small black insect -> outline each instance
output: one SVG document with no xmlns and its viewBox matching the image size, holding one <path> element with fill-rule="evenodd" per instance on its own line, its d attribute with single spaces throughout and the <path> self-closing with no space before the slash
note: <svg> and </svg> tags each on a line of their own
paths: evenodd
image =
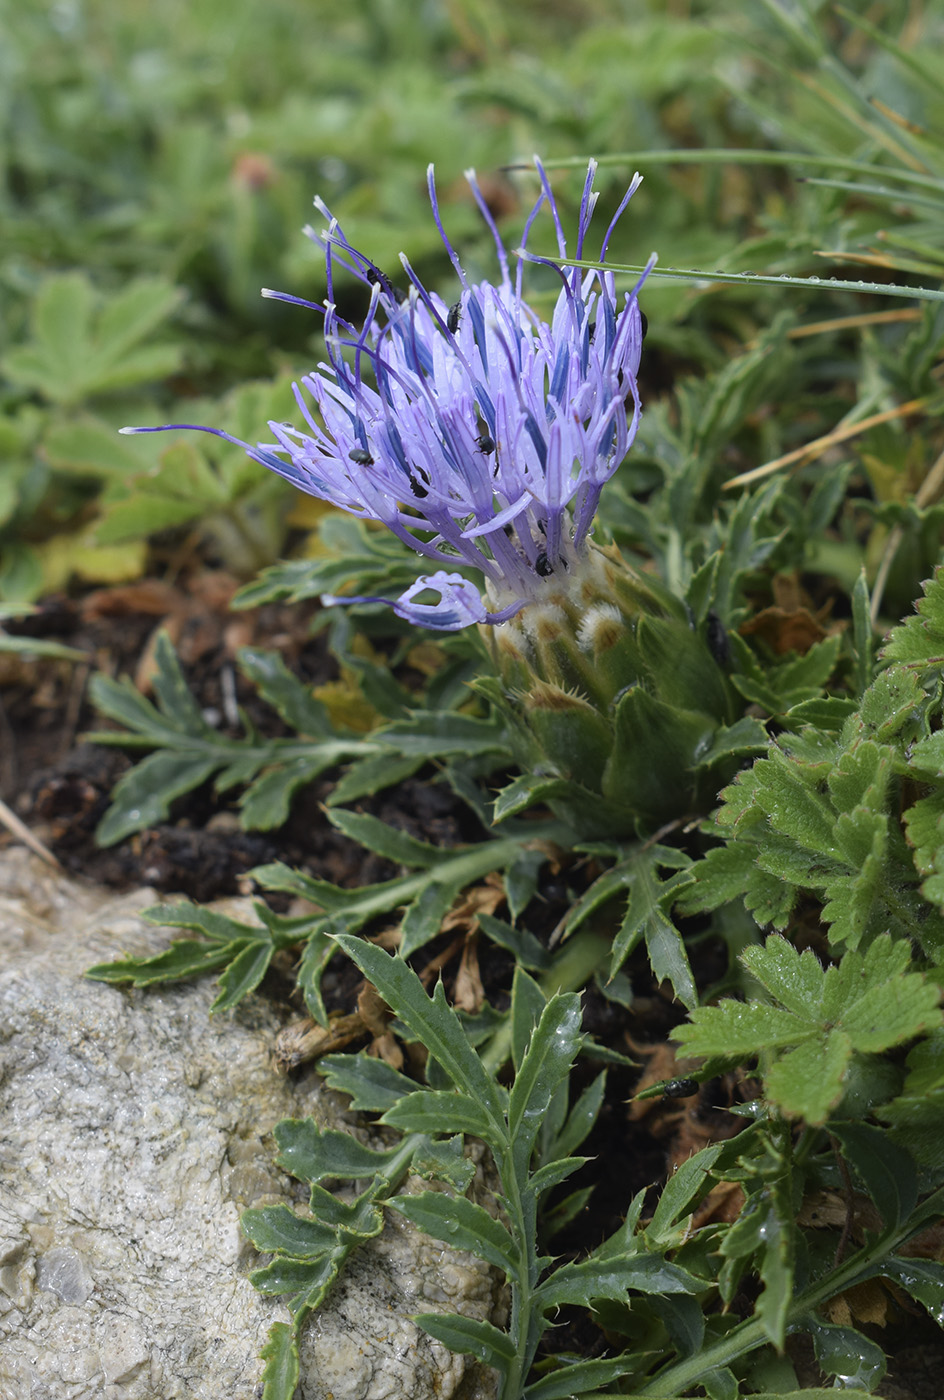
<svg viewBox="0 0 944 1400">
<path fill-rule="evenodd" d="M 640 308 L 641 326 L 641 332 L 643 341 L 646 337 L 648 329 L 648 319 L 645 313 Z"/>
<path fill-rule="evenodd" d="M 486 430 L 483 430 L 476 439 L 476 444 L 480 452 L 485 455 L 489 455 L 495 451 L 496 445 L 493 439 Z"/>
<path fill-rule="evenodd" d="M 714 610 L 709 610 L 706 621 L 706 641 L 710 652 L 715 660 L 720 666 L 725 667 L 729 664 L 731 657 L 731 649 L 728 634 L 719 616 Z"/>
<path fill-rule="evenodd" d="M 446 325 L 449 332 L 454 335 L 457 331 L 459 327 L 462 312 L 461 301 L 457 301 L 449 308 Z"/>
<path fill-rule="evenodd" d="M 553 567 L 549 560 L 548 555 L 545 551 L 541 551 L 537 556 L 535 562 L 535 572 L 541 577 L 548 577 L 553 571 Z"/>
<path fill-rule="evenodd" d="M 354 448 L 349 453 L 349 458 L 355 463 L 363 466 L 372 465 L 374 460 L 368 451 L 362 448 Z"/>
<path fill-rule="evenodd" d="M 366 273 L 366 281 L 372 285 L 379 285 L 382 291 L 398 304 L 402 304 L 406 295 L 402 290 L 395 288 L 386 275 L 377 267 L 370 265 Z"/>
<path fill-rule="evenodd" d="M 680 1099 L 694 1096 L 699 1091 L 699 1085 L 696 1080 L 689 1078 L 678 1078 L 667 1081 L 663 1086 L 663 1099 Z"/>
<path fill-rule="evenodd" d="M 596 328 L 596 322 L 594 321 L 588 325 L 588 343 L 593 344 Z"/>
</svg>

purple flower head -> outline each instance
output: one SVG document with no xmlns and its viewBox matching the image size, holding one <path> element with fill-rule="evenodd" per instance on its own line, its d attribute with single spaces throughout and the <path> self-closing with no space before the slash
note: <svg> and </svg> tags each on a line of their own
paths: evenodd
<svg viewBox="0 0 944 1400">
<path fill-rule="evenodd" d="M 640 417 L 637 377 L 643 332 L 636 296 L 655 259 L 619 306 L 612 273 L 566 269 L 526 251 L 533 219 L 546 203 L 554 220 L 561 259 L 566 257 L 566 242 L 548 177 L 537 160 L 542 192 L 528 219 L 513 276 L 507 251 L 472 171 L 466 173 L 471 191 L 494 238 L 501 277 L 497 283 L 470 284 L 441 223 L 432 166 L 427 175 L 435 221 L 462 288 L 452 306 L 423 286 L 404 255 L 400 258 L 409 284 L 405 293 L 349 242 L 321 200 L 315 205 L 329 223 L 321 233 L 305 230 L 326 254 L 327 294 L 324 306 L 270 290 L 263 294 L 321 312 L 328 360 L 293 387 L 304 427 L 270 421 L 274 442 L 251 446 L 216 428 L 201 429 L 242 445 L 250 456 L 303 490 L 362 518 L 382 522 L 412 549 L 441 567 L 421 577 L 396 601 L 326 597 L 323 602 L 388 601 L 408 621 L 441 631 L 505 621 L 555 583 L 559 587 L 582 558 L 603 485 L 620 465 L 633 441 Z M 522 297 L 523 261 L 541 263 L 555 270 L 562 287 L 549 325 L 541 320 Z M 338 316 L 334 288 L 338 266 L 367 285 L 371 299 L 362 329 Z M 597 196 L 593 189 L 596 163 L 591 161 L 584 186 L 574 257 L 580 260 Z M 613 229 L 642 178 L 636 174 L 602 240 L 601 262 Z M 484 575 L 486 597 L 454 568 L 464 563 Z M 428 591 L 439 595 L 438 604 L 413 600 Z M 125 433 L 199 426 L 175 424 Z"/>
</svg>

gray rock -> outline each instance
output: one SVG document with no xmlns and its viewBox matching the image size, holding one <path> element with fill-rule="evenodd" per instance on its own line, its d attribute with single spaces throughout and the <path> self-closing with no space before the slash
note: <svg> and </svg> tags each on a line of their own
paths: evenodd
<svg viewBox="0 0 944 1400">
<path fill-rule="evenodd" d="M 298 1197 L 299 1187 L 274 1167 L 271 1128 L 282 1117 L 312 1115 L 320 1124 L 366 1131 L 313 1074 L 292 1081 L 276 1076 L 270 1055 L 280 1018 L 262 998 L 251 998 L 232 1014 L 209 1017 L 214 987 L 209 981 L 131 992 L 83 979 L 88 965 L 124 954 L 152 953 L 167 945 L 168 933 L 140 921 L 140 910 L 154 901 L 149 890 L 116 897 L 56 875 L 23 850 L 7 850 L 0 855 L 0 1395 L 6 1400 L 245 1400 L 261 1395 L 259 1352 L 272 1320 L 288 1318 L 284 1303 L 257 1295 L 246 1275 L 260 1261 L 238 1230 L 242 1208 Z M 299 1400 L 433 1400 L 484 1400 L 494 1394 L 493 1373 L 443 1348 L 413 1326 L 408 1315 L 419 1310 L 461 1311 L 478 1318 L 496 1316 L 495 1277 L 480 1260 L 445 1248 L 393 1215 L 382 1235 L 362 1248 L 303 1338 Z M 226 907 L 246 919 L 249 905 L 232 900 Z"/>
</svg>

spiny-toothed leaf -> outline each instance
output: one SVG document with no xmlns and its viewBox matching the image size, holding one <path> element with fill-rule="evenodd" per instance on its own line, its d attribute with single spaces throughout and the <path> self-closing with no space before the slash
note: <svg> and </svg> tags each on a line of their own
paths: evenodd
<svg viewBox="0 0 944 1400">
<path fill-rule="evenodd" d="M 844 1389 L 847 1382 L 863 1386 L 870 1394 L 885 1375 L 886 1361 L 884 1352 L 875 1343 L 853 1328 L 827 1325 L 811 1317 L 804 1320 L 805 1327 L 811 1332 L 816 1360 L 822 1371 L 841 1379 Z"/>
<path fill-rule="evenodd" d="M 646 1239 L 656 1247 L 675 1242 L 673 1227 L 682 1215 L 690 1212 L 693 1204 L 705 1189 L 709 1173 L 722 1149 L 719 1145 L 710 1145 L 687 1159 L 672 1173 L 663 1189 L 650 1223 L 646 1228 Z"/>
<path fill-rule="evenodd" d="M 275 651 L 244 647 L 236 654 L 240 668 L 256 686 L 261 697 L 273 706 L 290 728 L 299 734 L 317 738 L 330 738 L 334 736 L 326 708 L 288 668 Z"/>
<path fill-rule="evenodd" d="M 261 766 L 258 755 L 248 756 L 253 774 L 233 780 L 251 783 L 239 799 L 242 824 L 246 829 L 268 831 L 282 826 L 289 818 L 292 800 L 298 792 L 342 759 L 332 745 L 333 751 L 304 755 L 290 759 L 264 772 L 253 781 L 249 780 Z M 218 780 L 218 786 L 223 787 L 223 780 Z"/>
<path fill-rule="evenodd" d="M 434 1139 L 427 1135 L 423 1136 L 411 1159 L 411 1171 L 426 1180 L 434 1180 L 452 1187 L 457 1196 L 463 1196 L 470 1186 L 475 1175 L 475 1162 L 464 1154 L 462 1134 L 446 1139 Z"/>
<path fill-rule="evenodd" d="M 542 1195 L 559 1185 L 588 1162 L 591 1158 L 575 1156 L 564 1160 L 549 1161 L 531 1176 L 524 1194 L 539 1200 Z"/>
<path fill-rule="evenodd" d="M 329 1178 L 356 1179 L 377 1175 L 400 1154 L 400 1147 L 383 1150 L 370 1149 L 348 1134 L 336 1130 L 319 1128 L 312 1119 L 284 1119 L 275 1126 L 274 1134 L 279 1149 L 277 1163 L 300 1180 L 315 1184 Z"/>
<path fill-rule="evenodd" d="M 453 1351 L 472 1355 L 503 1373 L 516 1358 L 516 1348 L 510 1336 L 487 1322 L 473 1320 L 457 1315 L 418 1314 L 413 1317 L 413 1322 L 438 1341 Z"/>
<path fill-rule="evenodd" d="M 924 1306 L 939 1327 L 944 1321 L 944 1263 L 918 1258 L 902 1258 L 887 1255 L 880 1265 L 880 1271 L 883 1276 L 893 1280 L 916 1300 Z"/>
<path fill-rule="evenodd" d="M 552 1150 L 555 1158 L 565 1158 L 571 1156 L 584 1141 L 596 1123 L 603 1102 L 607 1070 L 603 1070 L 581 1094 L 574 1106 L 570 1111 L 562 1129 L 555 1139 Z"/>
<path fill-rule="evenodd" d="M 99 845 L 107 847 L 146 827 L 157 824 L 167 819 L 173 801 L 206 781 L 220 764 L 218 758 L 197 753 L 160 751 L 150 755 L 124 775 L 113 789 L 111 805 L 96 829 L 96 839 Z"/>
<path fill-rule="evenodd" d="M 651 1255 L 626 1255 L 603 1260 L 592 1258 L 583 1262 L 562 1265 L 536 1289 L 535 1305 L 543 1312 L 565 1306 L 590 1306 L 597 1299 L 624 1300 L 630 1290 L 653 1294 L 696 1293 L 705 1286 L 684 1269 Z"/>
<path fill-rule="evenodd" d="M 700 769 L 708 767 L 729 758 L 741 758 L 758 755 L 765 752 L 770 742 L 764 725 L 756 719 L 748 717 L 740 720 L 730 726 L 720 728 L 715 735 L 709 747 L 704 753 L 699 755 L 696 767 Z"/>
<path fill-rule="evenodd" d="M 447 1005 L 442 984 L 438 982 L 433 997 L 429 997 L 418 977 L 404 962 L 357 938 L 341 935 L 335 941 L 371 982 L 394 1012 L 429 1050 L 459 1089 L 478 1099 L 497 1127 L 503 1120 L 503 1103 L 499 1087 L 486 1072 L 478 1056 L 466 1040 L 455 1012 Z"/>
<path fill-rule="evenodd" d="M 178 980 L 208 972 L 225 965 L 246 947 L 245 940 L 228 944 L 216 944 L 195 940 L 178 940 L 162 953 L 146 958 L 117 959 L 112 962 L 93 965 L 84 975 L 90 979 L 115 984 L 128 981 L 139 988 L 161 982 Z"/>
<path fill-rule="evenodd" d="M 526 1388 L 523 1393 L 523 1400 L 566 1400 L 590 1390 L 605 1386 L 636 1369 L 638 1363 L 634 1357 L 625 1356 L 614 1359 L 566 1363 Z"/>
<path fill-rule="evenodd" d="M 512 1085 L 509 1100 L 508 1121 L 509 1131 L 516 1156 L 523 1165 L 527 1163 L 544 1114 L 559 1083 L 567 1076 L 579 1050 L 582 1038 L 580 1028 L 581 1013 L 579 995 L 572 993 L 556 994 L 549 1000 L 533 1033 Z"/>
<path fill-rule="evenodd" d="M 256 988 L 263 979 L 276 949 L 274 944 L 254 942 L 237 954 L 218 979 L 219 992 L 211 1007 L 211 1011 L 220 1011 L 232 1009 Z"/>
<path fill-rule="evenodd" d="M 304 1219 L 283 1203 L 244 1211 L 240 1220 L 241 1230 L 260 1252 L 277 1253 L 295 1260 L 307 1260 L 333 1249 L 337 1242 L 336 1230 L 317 1220 Z"/>
<path fill-rule="evenodd" d="M 400 957 L 406 959 L 438 935 L 446 915 L 462 889 L 465 880 L 460 879 L 444 880 L 431 879 L 408 907 L 401 925 L 401 936 L 398 951 Z"/>
<path fill-rule="evenodd" d="M 275 1322 L 270 1328 L 267 1341 L 259 1353 L 264 1363 L 262 1400 L 293 1400 L 300 1373 L 299 1359 L 293 1329 L 289 1323 Z"/>
<path fill-rule="evenodd" d="M 732 1371 L 726 1367 L 716 1369 L 710 1372 L 702 1374 L 699 1378 L 699 1383 L 705 1391 L 709 1400 L 740 1400 L 740 1389 L 737 1379 Z"/>
<path fill-rule="evenodd" d="M 757 1313 L 767 1336 L 778 1348 L 782 1346 L 786 1320 L 792 1293 L 794 1242 L 795 1227 L 789 1189 L 781 1176 L 771 1182 L 768 1188 L 749 1197 L 738 1219 L 727 1232 L 721 1241 L 721 1252 L 727 1261 L 749 1259 L 759 1255 L 759 1272 L 765 1286 L 757 1307 Z"/>
<path fill-rule="evenodd" d="M 309 1261 L 293 1260 L 278 1255 L 267 1265 L 250 1273 L 249 1278 L 253 1286 L 262 1293 L 272 1295 L 293 1294 L 292 1307 L 317 1306 L 324 1297 L 337 1276 L 343 1263 L 343 1258 L 339 1251 L 337 1257 L 327 1254 L 320 1255 Z"/>
<path fill-rule="evenodd" d="M 500 1142 L 495 1139 L 494 1124 L 487 1111 L 471 1096 L 455 1091 L 420 1090 L 412 1086 L 414 1091 L 403 1097 L 386 1111 L 382 1121 L 405 1132 L 440 1133 L 467 1133 L 481 1138 L 491 1145 L 500 1146 Z"/>
<path fill-rule="evenodd" d="M 551 953 L 529 931 L 516 928 L 493 916 L 484 913 L 477 916 L 478 925 L 490 940 L 513 954 L 517 963 L 530 970 L 542 971 L 550 967 L 552 963 Z"/>
<path fill-rule="evenodd" d="M 415 838 L 368 814 L 336 809 L 328 813 L 330 822 L 344 834 L 369 850 L 396 864 L 401 864 L 413 868 L 430 869 L 454 852 L 447 848 L 441 848 Z"/>
<path fill-rule="evenodd" d="M 392 750 L 370 755 L 354 763 L 335 785 L 326 803 L 330 807 L 339 806 L 376 793 L 410 777 L 421 768 L 425 760 L 417 757 L 402 757 Z"/>
<path fill-rule="evenodd" d="M 633 854 L 621 866 L 629 891 L 627 909 L 614 940 L 609 971 L 611 976 L 616 973 L 641 939 L 645 939 L 653 972 L 658 980 L 669 980 L 677 996 L 687 1006 L 693 1006 L 697 998 L 688 958 L 679 933 L 666 912 L 679 890 L 690 884 L 693 878 L 688 868 L 677 869 L 668 880 L 663 881 L 658 874 L 658 867 L 666 862 L 666 848 L 656 846 Z M 671 864 L 677 866 L 679 853 L 673 853 Z"/>
<path fill-rule="evenodd" d="M 546 803 L 558 798 L 564 799 L 572 797 L 574 784 L 558 777 L 543 777 L 532 774 L 522 774 L 498 792 L 495 799 L 493 811 L 493 821 L 496 825 L 505 820 L 518 815 L 539 803 Z"/>
<path fill-rule="evenodd" d="M 888 1228 L 895 1228 L 910 1215 L 917 1201 L 918 1181 L 914 1160 L 906 1151 L 890 1139 L 886 1131 L 865 1123 L 832 1123 L 830 1130 L 839 1143 L 852 1171 L 858 1174 Z"/>
<path fill-rule="evenodd" d="M 539 1022 L 547 1000 L 539 985 L 522 967 L 517 966 L 513 977 L 510 1013 L 512 1061 L 517 1071 L 523 1061 L 534 1030 Z"/>
<path fill-rule="evenodd" d="M 439 1192 L 425 1192 L 418 1195 L 400 1195 L 389 1198 L 388 1204 L 414 1223 L 425 1233 L 458 1249 L 468 1251 L 505 1272 L 508 1277 L 516 1276 L 520 1268 L 518 1249 L 507 1228 L 480 1206 L 462 1197 L 449 1196 Z"/>
<path fill-rule="evenodd" d="M 406 1096 L 414 1093 L 417 1088 L 415 1082 L 399 1072 L 382 1060 L 363 1052 L 356 1054 L 330 1054 L 319 1059 L 319 1070 L 329 1087 L 350 1096 L 352 1108 L 359 1111 L 382 1113 L 392 1108 Z"/>
</svg>

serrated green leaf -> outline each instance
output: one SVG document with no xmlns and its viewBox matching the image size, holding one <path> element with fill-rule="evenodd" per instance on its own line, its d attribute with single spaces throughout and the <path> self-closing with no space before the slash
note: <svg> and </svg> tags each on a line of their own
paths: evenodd
<svg viewBox="0 0 944 1400">
<path fill-rule="evenodd" d="M 911 1257 L 905 1258 L 887 1255 L 880 1265 L 880 1274 L 893 1280 L 923 1306 L 938 1325 L 944 1325 L 944 1264 L 935 1261 Z"/>
<path fill-rule="evenodd" d="M 344 1053 L 320 1057 L 318 1068 L 329 1087 L 350 1096 L 352 1108 L 359 1111 L 382 1113 L 392 1108 L 406 1096 L 415 1093 L 416 1083 L 381 1060 L 362 1052 L 355 1055 Z"/>
<path fill-rule="evenodd" d="M 396 864 L 402 864 L 411 868 L 430 869 L 454 852 L 417 839 L 368 814 L 336 809 L 328 813 L 329 820 L 337 829 L 369 850 Z"/>
<path fill-rule="evenodd" d="M 556 994 L 549 1000 L 533 1033 L 512 1085 L 509 1101 L 508 1126 L 514 1151 L 520 1162 L 526 1166 L 544 1114 L 558 1085 L 567 1076 L 580 1047 L 580 998 L 575 993 Z"/>
<path fill-rule="evenodd" d="M 516 1276 L 521 1267 L 515 1242 L 506 1227 L 480 1206 L 462 1197 L 449 1196 L 438 1192 L 425 1192 L 418 1195 L 400 1195 L 389 1198 L 388 1204 L 409 1219 L 428 1235 L 445 1242 L 454 1248 L 468 1251 L 505 1272 L 508 1277 Z"/>
<path fill-rule="evenodd" d="M 330 1178 L 363 1178 L 377 1175 L 400 1154 L 399 1146 L 385 1151 L 368 1148 L 350 1135 L 336 1130 L 319 1128 L 312 1119 L 284 1119 L 275 1126 L 274 1133 L 279 1150 L 276 1161 L 287 1171 L 300 1180 L 315 1184 Z"/>
<path fill-rule="evenodd" d="M 138 988 L 160 982 L 178 980 L 208 972 L 225 965 L 245 946 L 243 941 L 222 945 L 193 940 L 178 940 L 162 953 L 151 957 L 121 959 L 95 965 L 85 971 L 85 976 L 90 979 L 116 984 L 128 981 Z"/>
<path fill-rule="evenodd" d="M 240 1219 L 241 1230 L 259 1251 L 275 1253 L 297 1260 L 306 1260 L 331 1250 L 337 1242 L 335 1230 L 320 1221 L 304 1219 L 283 1203 L 244 1211 Z"/>
<path fill-rule="evenodd" d="M 498 1087 L 485 1071 L 480 1060 L 465 1038 L 455 1013 L 446 1003 L 442 984 L 438 982 L 433 997 L 429 997 L 415 973 L 402 961 L 357 938 L 339 934 L 335 941 L 372 983 L 394 1012 L 429 1050 L 459 1089 L 478 1099 L 499 1131 L 503 1131 L 503 1106 Z"/>
<path fill-rule="evenodd" d="M 276 950 L 275 945 L 271 943 L 254 942 L 238 953 L 218 979 L 219 992 L 211 1007 L 211 1011 L 220 1011 L 232 1009 L 258 986 L 265 974 Z"/>
<path fill-rule="evenodd" d="M 738 1057 L 751 1058 L 761 1050 L 794 1045 L 810 1034 L 805 1024 L 790 1012 L 767 1005 L 726 1000 L 714 1007 L 696 1007 L 690 1014 L 690 1022 L 674 1030 L 671 1037 L 678 1042 L 684 1055 L 738 1061 Z"/>
<path fill-rule="evenodd" d="M 706 1186 L 708 1175 L 722 1149 L 720 1145 L 711 1145 L 702 1149 L 681 1163 L 667 1180 L 646 1231 L 646 1238 L 657 1247 L 674 1241 L 673 1227 L 682 1215 L 690 1211 L 693 1204 Z"/>
<path fill-rule="evenodd" d="M 260 1352 L 260 1358 L 266 1363 L 263 1374 L 263 1387 L 262 1400 L 293 1400 L 299 1377 L 299 1358 L 292 1328 L 288 1323 L 274 1322 L 270 1328 L 267 1341 Z"/>
<path fill-rule="evenodd" d="M 526 969 L 541 971 L 546 970 L 552 965 L 552 958 L 549 952 L 532 933 L 524 929 L 518 929 L 491 915 L 479 913 L 477 920 L 479 927 L 489 940 L 512 953 L 517 963 Z M 542 854 L 541 861 L 546 858 Z"/>
<path fill-rule="evenodd" d="M 393 749 L 365 757 L 352 764 L 348 770 L 335 784 L 326 802 L 329 807 L 339 806 L 366 796 L 371 796 L 410 777 L 420 769 L 425 761 L 423 758 L 399 756 Z"/>
<path fill-rule="evenodd" d="M 911 1214 L 917 1201 L 918 1181 L 914 1162 L 910 1155 L 888 1137 L 888 1133 L 868 1123 L 832 1123 L 830 1130 L 839 1143 L 852 1171 L 859 1175 L 878 1210 L 887 1228 L 896 1228 Z"/>
<path fill-rule="evenodd" d="M 510 1336 L 487 1322 L 473 1320 L 457 1315 L 418 1314 L 413 1317 L 414 1323 L 451 1350 L 460 1353 L 472 1354 L 485 1363 L 504 1373 L 516 1357 L 516 1349 Z"/>
<path fill-rule="evenodd" d="M 557 1370 L 526 1387 L 523 1393 L 523 1400 L 567 1400 L 599 1386 L 605 1386 L 634 1370 L 638 1364 L 634 1358 L 624 1356 L 613 1359 L 584 1361 L 563 1364 Z"/>
<path fill-rule="evenodd" d="M 916 614 L 893 629 L 881 653 L 883 660 L 909 664 L 938 662 L 944 653 L 944 570 L 939 568 L 923 585 L 925 595 L 915 604 Z"/>
<path fill-rule="evenodd" d="M 496 1142 L 494 1124 L 488 1114 L 474 1098 L 457 1091 L 418 1090 L 414 1088 L 413 1092 L 401 1098 L 385 1112 L 382 1122 L 406 1132 L 437 1133 L 467 1133 L 481 1138 L 491 1145 L 500 1146 L 500 1140 Z"/>
<path fill-rule="evenodd" d="M 684 1269 L 651 1255 L 626 1255 L 562 1265 L 537 1288 L 535 1303 L 544 1312 L 564 1306 L 589 1306 L 597 1299 L 624 1300 L 630 1290 L 654 1294 L 697 1293 L 704 1286 Z"/>
</svg>

